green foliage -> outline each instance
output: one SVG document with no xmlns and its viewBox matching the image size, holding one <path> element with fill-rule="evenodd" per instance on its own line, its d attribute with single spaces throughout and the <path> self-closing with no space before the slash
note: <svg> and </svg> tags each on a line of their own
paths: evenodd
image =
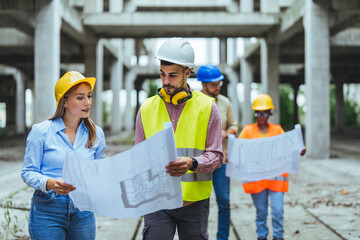
<svg viewBox="0 0 360 240">
<path fill-rule="evenodd" d="M 111 104 L 107 104 L 104 100 L 102 103 L 103 109 L 103 121 L 105 125 L 108 124 L 110 124 L 111 120 L 111 108 L 112 108 Z"/>
<path fill-rule="evenodd" d="M 280 88 L 280 125 L 285 129 L 289 129 L 293 128 L 294 124 L 293 119 L 293 101 L 294 97 L 292 88 L 288 85 L 281 85 Z"/>
<path fill-rule="evenodd" d="M 336 100 L 335 87 L 336 86 L 332 85 L 330 87 L 330 122 L 332 127 L 335 126 L 335 116 Z"/>
<path fill-rule="evenodd" d="M 344 119 L 344 123 L 345 127 L 359 126 L 360 111 L 360 107 L 358 103 L 353 99 L 351 99 L 348 95 L 344 95 L 344 110 L 345 114 Z M 335 125 L 336 103 L 336 91 L 335 85 L 331 85 L 330 88 L 330 114 L 331 126 L 334 127 Z"/>
<path fill-rule="evenodd" d="M 7 198 L 0 204 L 4 211 L 4 222 L 1 222 L 0 240 L 14 239 L 13 238 L 13 236 L 19 231 L 18 218 L 15 214 L 13 217 L 9 210 L 13 207 L 13 203 L 12 199 L 15 194 L 12 194 Z"/>
<path fill-rule="evenodd" d="M 345 126 L 359 126 L 360 107 L 358 103 L 353 100 L 346 98 L 345 99 L 344 105 L 345 109 L 345 117 L 344 122 Z"/>
<path fill-rule="evenodd" d="M 148 91 L 148 97 L 152 97 L 152 96 L 156 95 L 156 94 L 158 87 L 156 81 L 157 80 L 149 80 Z"/>
</svg>

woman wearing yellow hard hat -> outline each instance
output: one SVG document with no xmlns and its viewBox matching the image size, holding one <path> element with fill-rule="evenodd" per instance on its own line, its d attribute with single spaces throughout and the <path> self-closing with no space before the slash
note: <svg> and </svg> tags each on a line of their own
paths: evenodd
<svg viewBox="0 0 360 240">
<path fill-rule="evenodd" d="M 264 179 L 259 181 L 249 182 L 244 182 L 243 186 L 245 193 L 250 193 L 256 209 L 256 232 L 259 240 L 263 240 L 267 239 L 268 231 L 267 223 L 268 207 L 268 200 L 270 197 L 271 205 L 271 210 L 273 233 L 273 239 L 278 240 L 283 239 L 283 210 L 284 192 L 288 192 L 288 173 L 285 173 L 272 179 Z M 274 109 L 273 103 L 271 97 L 266 94 L 261 94 L 254 100 L 252 108 L 255 111 L 256 123 L 247 125 L 245 125 L 238 138 L 252 139 L 275 136 L 284 133 L 284 131 L 280 125 L 272 124 L 267 121 L 272 114 L 270 110 Z M 304 155 L 306 151 L 304 148 L 300 155 Z"/>
<path fill-rule="evenodd" d="M 74 206 L 72 201 L 67 194 L 77 188 L 67 183 L 62 180 L 62 168 L 68 153 L 78 156 L 84 159 L 97 159 L 104 158 L 104 152 L 106 147 L 104 133 L 89 117 L 92 101 L 92 92 L 96 78 L 86 78 L 78 72 L 70 71 L 60 78 L 55 87 L 55 97 L 57 104 L 56 112 L 50 119 L 34 125 L 27 138 L 23 169 L 21 175 L 25 183 L 35 189 L 32 200 L 29 221 L 29 231 L 31 239 L 95 239 L 95 218 L 93 213 L 88 211 L 80 211 Z"/>
</svg>

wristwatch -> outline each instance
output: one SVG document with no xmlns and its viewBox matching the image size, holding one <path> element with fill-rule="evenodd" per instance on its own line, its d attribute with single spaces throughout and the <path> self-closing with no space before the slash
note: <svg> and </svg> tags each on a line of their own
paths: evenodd
<svg viewBox="0 0 360 240">
<path fill-rule="evenodd" d="M 192 156 L 191 160 L 192 158 L 192 167 L 188 170 L 195 171 L 198 165 L 198 161 L 194 158 Z"/>
</svg>

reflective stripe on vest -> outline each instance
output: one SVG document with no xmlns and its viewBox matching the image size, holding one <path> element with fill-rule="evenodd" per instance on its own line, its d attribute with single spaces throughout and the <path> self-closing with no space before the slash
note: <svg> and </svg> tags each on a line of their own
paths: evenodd
<svg viewBox="0 0 360 240">
<path fill-rule="evenodd" d="M 285 173 L 279 176 L 269 179 L 260 180 L 260 181 L 249 182 L 243 181 L 243 187 L 246 193 L 258 193 L 266 189 L 278 192 L 287 192 L 289 184 L 288 183 L 288 173 Z M 255 124 L 244 125 L 244 138 L 251 139 L 260 138 L 259 130 L 256 122 Z M 273 124 L 269 123 L 269 129 L 267 135 L 267 137 L 275 136 L 284 133 L 284 132 L 280 125 Z"/>
<path fill-rule="evenodd" d="M 180 156 L 185 156 L 192 157 L 199 156 L 204 153 L 204 150 L 197 149 L 193 148 L 177 148 L 177 155 Z"/>
<path fill-rule="evenodd" d="M 181 181 L 184 182 L 206 181 L 211 181 L 212 179 L 213 174 L 211 173 L 197 173 L 190 171 L 181 177 Z M 177 154 L 178 156 L 182 156 L 193 157 L 198 156 L 204 153 L 205 151 L 203 150 L 191 148 L 177 148 Z"/>
<path fill-rule="evenodd" d="M 212 174 L 208 174 L 194 173 L 195 172 L 191 173 L 187 172 L 186 174 L 181 177 L 181 181 L 184 182 L 188 182 L 205 181 L 211 181 L 212 179 Z"/>
<path fill-rule="evenodd" d="M 288 177 L 286 177 L 281 175 L 273 178 L 266 179 L 266 180 L 281 181 L 288 181 Z M 243 183 L 246 183 L 251 182 L 253 181 L 243 181 Z"/>
<path fill-rule="evenodd" d="M 186 101 L 184 108 L 178 120 L 175 133 L 175 140 L 178 156 L 189 157 L 195 157 L 201 155 L 205 150 L 208 122 L 209 122 L 212 106 L 213 99 L 197 91 L 193 91 L 193 97 Z M 145 137 L 146 139 L 163 129 L 163 123 L 170 121 L 170 120 L 164 101 L 157 95 L 146 100 L 141 107 L 141 116 Z M 199 174 L 189 170 L 186 174 L 182 176 L 182 184 L 183 201 L 199 201 L 210 197 L 212 189 L 212 174 Z"/>
</svg>

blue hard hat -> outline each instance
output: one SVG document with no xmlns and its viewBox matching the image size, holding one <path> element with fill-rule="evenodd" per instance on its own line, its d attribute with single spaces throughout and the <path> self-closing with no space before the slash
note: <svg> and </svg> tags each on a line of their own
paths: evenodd
<svg viewBox="0 0 360 240">
<path fill-rule="evenodd" d="M 200 67 L 197 73 L 197 79 L 202 82 L 216 82 L 220 81 L 224 79 L 224 75 L 222 75 L 220 71 L 216 66 L 212 65 L 205 65 Z"/>
</svg>

